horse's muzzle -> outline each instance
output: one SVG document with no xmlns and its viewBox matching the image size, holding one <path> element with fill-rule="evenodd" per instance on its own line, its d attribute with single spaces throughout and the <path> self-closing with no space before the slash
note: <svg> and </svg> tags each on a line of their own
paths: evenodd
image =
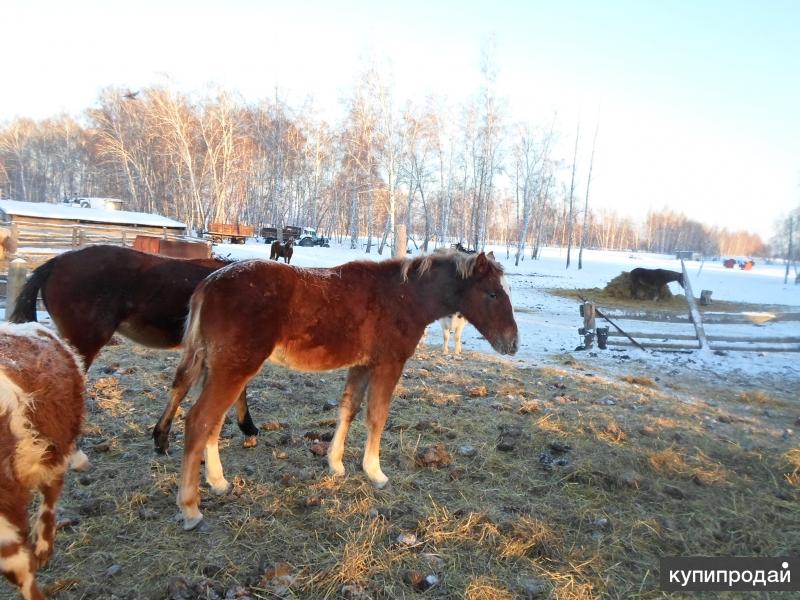
<svg viewBox="0 0 800 600">
<path fill-rule="evenodd" d="M 515 329 L 511 334 L 503 336 L 494 343 L 492 345 L 497 352 L 501 354 L 513 355 L 517 353 L 519 346 L 519 339 L 517 330 Z"/>
</svg>

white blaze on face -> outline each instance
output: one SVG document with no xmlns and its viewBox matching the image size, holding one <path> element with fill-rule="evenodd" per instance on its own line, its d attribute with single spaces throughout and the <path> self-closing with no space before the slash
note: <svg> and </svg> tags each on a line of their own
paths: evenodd
<svg viewBox="0 0 800 600">
<path fill-rule="evenodd" d="M 503 290 L 505 291 L 509 298 L 510 301 L 511 299 L 511 294 L 510 287 L 506 278 L 504 274 L 500 280 L 501 285 Z"/>
</svg>

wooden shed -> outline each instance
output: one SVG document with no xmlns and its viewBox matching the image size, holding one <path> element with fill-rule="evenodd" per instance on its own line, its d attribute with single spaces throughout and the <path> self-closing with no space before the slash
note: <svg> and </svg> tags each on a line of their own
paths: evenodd
<svg viewBox="0 0 800 600">
<path fill-rule="evenodd" d="M 186 224 L 159 215 L 128 211 L 87 208 L 69 203 L 39 203 L 10 200 L 0 200 L 0 219 L 5 227 L 9 229 L 12 240 L 11 246 L 16 248 L 16 255 L 25 259 L 33 268 L 50 257 L 63 251 L 91 244 L 108 244 L 132 246 L 137 235 L 146 235 L 169 239 L 185 239 Z M 4 259 L 0 265 L 0 270 L 6 271 L 7 265 Z"/>
</svg>

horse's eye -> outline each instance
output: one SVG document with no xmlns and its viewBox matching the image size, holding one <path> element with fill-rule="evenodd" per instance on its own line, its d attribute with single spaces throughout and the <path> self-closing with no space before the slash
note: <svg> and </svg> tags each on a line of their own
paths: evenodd
<svg viewBox="0 0 800 600">
<path fill-rule="evenodd" d="M 489 292 L 488 295 L 490 299 L 496 299 L 497 297 L 497 293 L 495 292 Z"/>
</svg>

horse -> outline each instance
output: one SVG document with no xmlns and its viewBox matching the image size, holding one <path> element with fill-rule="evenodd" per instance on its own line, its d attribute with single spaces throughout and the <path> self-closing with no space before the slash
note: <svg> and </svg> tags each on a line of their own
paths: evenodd
<svg viewBox="0 0 800 600">
<path fill-rule="evenodd" d="M 443 339 L 443 354 L 448 354 L 450 333 L 453 332 L 455 336 L 454 354 L 461 354 L 461 341 L 463 330 L 467 322 L 462 314 L 457 313 L 440 319 L 439 322 L 442 329 Z"/>
<path fill-rule="evenodd" d="M 44 596 L 37 586 L 34 571 L 48 561 L 53 551 L 56 519 L 55 506 L 63 486 L 64 474 L 73 452 L 83 422 L 85 378 L 82 361 L 65 342 L 39 324 L 5 324 L 0 327 L 0 572 L 15 586 L 24 600 L 43 600 Z M 31 540 L 28 510 L 35 492 L 42 495 Z"/>
<path fill-rule="evenodd" d="M 453 245 L 454 249 L 460 252 L 467 254 L 472 254 L 476 253 L 476 250 L 470 250 L 463 246 L 460 241 Z"/>
<path fill-rule="evenodd" d="M 271 248 L 270 259 L 277 261 L 279 258 L 283 257 L 286 264 L 289 264 L 293 253 L 294 238 L 290 237 L 288 241 L 283 244 L 277 240 L 272 243 Z"/>
<path fill-rule="evenodd" d="M 682 288 L 684 287 L 683 274 L 679 272 L 662 269 L 657 269 L 635 268 L 630 272 L 631 290 L 633 298 L 642 298 L 646 292 L 654 301 L 667 295 L 668 291 L 667 285 L 671 282 L 677 282 Z"/>
<path fill-rule="evenodd" d="M 100 350 L 117 332 L 137 343 L 154 348 L 175 348 L 181 344 L 191 293 L 206 276 L 230 262 L 218 259 L 179 259 L 141 252 L 120 246 L 96 245 L 64 253 L 49 260 L 34 270 L 19 294 L 10 321 L 16 323 L 36 321 L 36 299 L 40 290 L 45 306 L 61 336 L 74 347 L 82 357 L 87 371 Z M 251 419 L 244 390 L 236 405 L 238 426 L 245 435 L 244 447 L 255 447 L 258 430 Z M 175 412 L 164 413 L 152 432 L 157 452 L 166 453 L 169 446 L 169 432 Z"/>
<path fill-rule="evenodd" d="M 379 462 L 380 439 L 388 414 L 391 396 L 408 358 L 413 354 L 428 322 L 460 311 L 500 353 L 513 354 L 518 350 L 518 332 L 502 267 L 484 254 L 469 256 L 454 252 L 378 262 L 355 261 L 331 268 L 299 268 L 263 260 L 240 261 L 215 272 L 200 284 L 192 297 L 182 356 L 172 385 L 171 404 L 178 405 L 195 381 L 203 380 L 201 393 L 186 417 L 182 474 L 177 500 L 185 529 L 194 529 L 204 518 L 199 510 L 199 468 L 205 447 L 206 479 L 214 493 L 225 493 L 229 488 L 219 457 L 218 440 L 225 413 L 250 379 L 257 374 L 266 359 L 297 370 L 318 371 L 349 367 L 340 403 L 337 425 L 328 454 L 328 469 L 336 476 L 344 475 L 343 456 L 346 434 L 366 395 L 368 432 L 361 466 L 374 487 L 383 488 L 388 481 Z"/>
</svg>

